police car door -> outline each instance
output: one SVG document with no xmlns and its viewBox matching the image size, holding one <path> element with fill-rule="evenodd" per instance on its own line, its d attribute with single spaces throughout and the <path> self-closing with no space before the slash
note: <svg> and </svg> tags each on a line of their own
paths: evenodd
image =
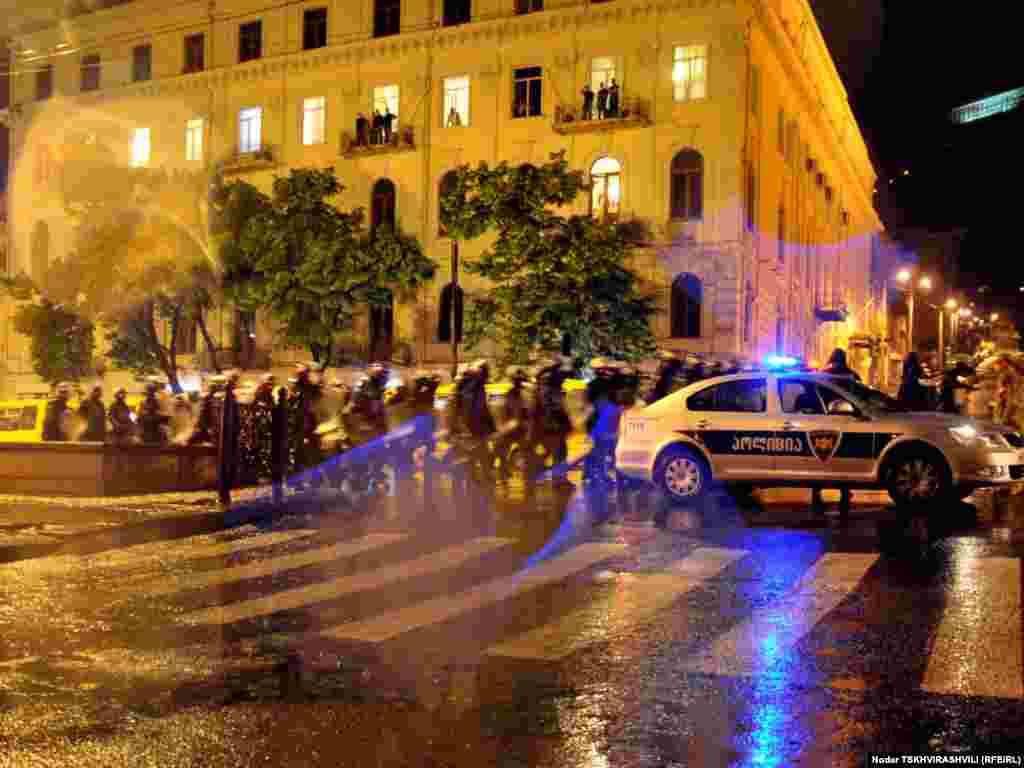
<svg viewBox="0 0 1024 768">
<path fill-rule="evenodd" d="M 771 452 L 771 440 L 774 435 L 767 410 L 767 377 L 746 377 L 712 383 L 687 398 L 687 435 L 702 445 L 711 457 L 714 475 L 722 479 L 744 479 L 771 476 L 774 468 Z"/>
<path fill-rule="evenodd" d="M 870 477 L 872 470 L 873 438 L 869 424 L 849 415 L 832 415 L 827 412 L 829 404 L 841 395 L 809 378 L 780 376 L 776 381 L 781 421 L 778 436 L 785 439 L 783 449 L 776 452 L 776 467 L 781 478 L 854 480 Z"/>
</svg>

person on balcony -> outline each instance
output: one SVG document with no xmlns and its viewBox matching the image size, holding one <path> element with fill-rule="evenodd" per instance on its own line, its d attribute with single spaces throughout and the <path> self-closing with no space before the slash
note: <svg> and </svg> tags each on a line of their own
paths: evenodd
<svg viewBox="0 0 1024 768">
<path fill-rule="evenodd" d="M 607 117 L 615 118 L 619 116 L 620 89 L 614 78 L 612 78 L 608 90 L 608 96 Z"/>
<path fill-rule="evenodd" d="M 385 113 L 382 118 L 384 133 L 384 141 L 387 145 L 392 143 L 393 126 L 397 116 L 390 112 L 389 107 L 386 107 Z"/>
<path fill-rule="evenodd" d="M 360 112 L 356 120 L 356 145 L 363 148 L 369 144 L 369 139 L 370 123 L 364 113 Z"/>
<path fill-rule="evenodd" d="M 604 82 L 602 82 L 597 95 L 597 111 L 598 119 L 601 120 L 606 119 L 609 94 L 609 90 Z"/>
<path fill-rule="evenodd" d="M 375 110 L 372 120 L 372 124 L 370 136 L 370 144 L 377 145 L 381 144 L 383 140 L 384 124 L 384 119 L 379 110 Z"/>
<path fill-rule="evenodd" d="M 450 109 L 447 120 L 447 127 L 451 128 L 456 127 L 462 127 L 462 122 L 459 114 L 454 105 Z"/>
<path fill-rule="evenodd" d="M 594 100 L 595 94 L 589 82 L 584 85 L 582 92 L 583 99 L 582 116 L 582 120 L 592 120 L 593 118 Z"/>
</svg>

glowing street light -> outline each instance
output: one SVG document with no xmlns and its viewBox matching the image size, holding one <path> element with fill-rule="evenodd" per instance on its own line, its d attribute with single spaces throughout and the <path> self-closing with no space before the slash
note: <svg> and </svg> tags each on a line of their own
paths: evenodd
<svg viewBox="0 0 1024 768">
<path fill-rule="evenodd" d="M 999 314 L 997 313 L 992 313 L 991 316 L 991 322 L 996 322 L 999 318 Z"/>
<path fill-rule="evenodd" d="M 956 300 L 951 298 L 946 302 L 945 307 L 949 310 L 957 310 L 957 304 Z"/>
<path fill-rule="evenodd" d="M 897 281 L 905 284 L 909 282 L 911 278 L 911 273 L 909 269 L 901 269 L 896 275 Z"/>
<path fill-rule="evenodd" d="M 919 282 L 919 288 L 924 291 L 930 291 L 932 287 L 932 283 L 931 278 L 927 276 L 922 276 Z"/>
</svg>

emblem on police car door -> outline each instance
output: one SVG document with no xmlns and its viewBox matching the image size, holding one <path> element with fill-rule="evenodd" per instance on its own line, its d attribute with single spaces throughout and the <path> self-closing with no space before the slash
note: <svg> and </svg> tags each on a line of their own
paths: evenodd
<svg viewBox="0 0 1024 768">
<path fill-rule="evenodd" d="M 823 462 L 827 462 L 835 453 L 838 447 L 841 437 L 841 433 L 837 431 L 827 430 L 820 430 L 808 432 L 808 440 L 812 450 L 817 457 Z"/>
</svg>

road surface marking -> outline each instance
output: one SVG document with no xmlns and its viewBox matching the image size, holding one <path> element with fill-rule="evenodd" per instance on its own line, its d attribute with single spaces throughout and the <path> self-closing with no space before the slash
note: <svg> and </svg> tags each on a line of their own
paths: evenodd
<svg viewBox="0 0 1024 768">
<path fill-rule="evenodd" d="M 411 580 L 455 567 L 512 543 L 512 539 L 488 537 L 474 539 L 443 550 L 428 553 L 416 559 L 377 569 L 284 591 L 259 598 L 197 611 L 184 616 L 183 620 L 190 623 L 211 624 L 227 624 L 334 599 L 342 596 L 375 589 L 404 580 Z"/>
<path fill-rule="evenodd" d="M 609 543 L 587 543 L 576 547 L 556 557 L 509 576 L 492 580 L 454 595 L 446 595 L 377 616 L 371 619 L 341 625 L 323 634 L 331 638 L 376 643 L 383 642 L 415 629 L 443 622 L 469 612 L 504 600 L 517 594 L 546 584 L 555 582 L 626 550 L 628 545 Z"/>
<path fill-rule="evenodd" d="M 161 577 L 165 582 L 149 588 L 150 594 L 164 595 L 176 592 L 206 588 L 244 580 L 258 578 L 308 566 L 333 561 L 398 542 L 406 538 L 404 534 L 376 533 L 316 549 L 248 563 L 211 572 L 190 573 L 170 577 Z"/>
<path fill-rule="evenodd" d="M 992 557 L 988 558 L 965 558 L 955 562 L 950 586 L 950 599 L 934 639 L 921 689 L 932 693 L 1017 699 L 1024 699 L 1024 680 L 1021 613 L 1021 560 L 1017 558 Z"/>
<path fill-rule="evenodd" d="M 755 611 L 752 616 L 723 635 L 704 653 L 690 657 L 684 664 L 685 670 L 707 674 L 751 677 L 765 671 L 851 593 L 878 559 L 878 554 L 859 554 L 829 553 L 820 558 L 786 595 L 771 605 Z"/>
<path fill-rule="evenodd" d="M 319 532 L 314 529 L 298 529 L 289 531 L 262 533 L 225 541 L 211 541 L 213 534 L 205 534 L 179 539 L 155 541 L 131 545 L 94 554 L 67 554 L 21 561 L 0 566 L 0 574 L 5 570 L 17 570 L 29 575 L 65 574 L 70 564 L 80 567 L 93 568 L 111 568 L 217 557 L 273 546 L 312 536 Z"/>
<path fill-rule="evenodd" d="M 688 556 L 672 564 L 667 572 L 624 574 L 620 576 L 612 593 L 593 604 L 571 612 L 560 618 L 488 649 L 489 655 L 529 659 L 557 661 L 584 647 L 600 642 L 648 620 L 666 608 L 687 592 L 697 587 L 749 553 L 745 551 L 714 548 L 698 548 Z"/>
</svg>

